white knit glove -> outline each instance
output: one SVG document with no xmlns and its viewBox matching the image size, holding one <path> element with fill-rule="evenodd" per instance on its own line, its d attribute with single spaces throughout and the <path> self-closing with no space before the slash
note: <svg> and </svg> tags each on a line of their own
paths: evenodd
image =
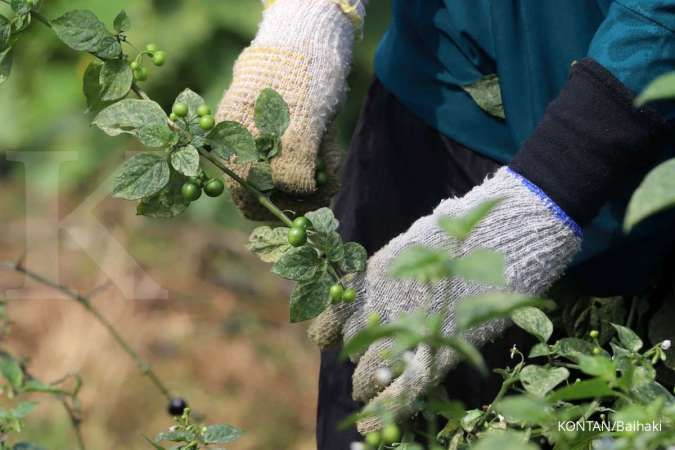
<svg viewBox="0 0 675 450">
<path fill-rule="evenodd" d="M 255 134 L 254 113 L 255 100 L 264 88 L 272 88 L 279 92 L 289 105 L 291 124 L 283 137 L 281 154 L 271 160 L 273 180 L 276 188 L 288 194 L 306 196 L 317 192 L 315 177 L 317 158 L 319 154 L 326 164 L 328 177 L 335 177 L 339 160 L 331 154 L 340 152 L 335 145 L 319 151 L 327 130 L 345 96 L 347 76 L 350 68 L 355 37 L 365 14 L 365 0 L 269 0 L 257 35 L 249 47 L 243 51 L 235 64 L 232 84 L 226 92 L 218 109 L 217 120 L 231 120 L 243 123 Z M 246 198 L 243 192 L 232 192 L 240 207 Z M 248 166 L 239 170 L 242 176 L 248 176 Z M 242 190 L 234 184 L 230 187 L 236 191 Z"/>
<path fill-rule="evenodd" d="M 455 278 L 436 283 L 430 293 L 429 286 L 412 279 L 394 279 L 388 274 L 392 261 L 405 250 L 416 245 L 446 250 L 456 256 L 463 256 L 477 249 L 489 249 L 502 253 L 505 260 L 506 290 L 531 295 L 541 295 L 562 273 L 580 247 L 580 232 L 577 225 L 537 188 L 507 168 L 502 168 L 493 176 L 461 198 L 442 201 L 432 214 L 416 221 L 409 230 L 396 238 L 370 258 L 365 277 L 356 281 L 358 296 L 356 303 L 335 305 L 321 314 L 311 326 L 309 335 L 321 348 L 330 345 L 343 335 L 345 342 L 367 326 L 367 317 L 376 312 L 382 324 L 392 322 L 403 314 L 422 309 L 433 314 L 447 308 L 442 327 L 445 336 L 455 334 L 454 306 L 464 298 L 482 294 L 489 290 L 488 286 Z M 382 355 L 393 346 L 390 338 L 375 342 L 362 356 L 356 358 L 357 365 L 353 378 L 353 396 L 356 401 L 370 402 L 367 407 L 386 408 L 397 421 L 412 415 L 415 400 L 458 362 L 455 352 L 448 350 L 436 354 L 437 370 L 431 370 L 431 355 L 428 347 L 419 347 L 401 375 L 383 390 L 376 380 L 376 369 L 391 365 Z M 465 241 L 459 243 L 438 226 L 441 217 L 459 217 L 486 201 L 498 198 L 503 199 L 476 227 Z M 507 320 L 494 320 L 468 331 L 465 336 L 469 342 L 479 346 L 500 334 L 507 327 Z M 359 431 L 365 433 L 381 427 L 377 418 L 368 418 L 358 424 Z"/>
</svg>

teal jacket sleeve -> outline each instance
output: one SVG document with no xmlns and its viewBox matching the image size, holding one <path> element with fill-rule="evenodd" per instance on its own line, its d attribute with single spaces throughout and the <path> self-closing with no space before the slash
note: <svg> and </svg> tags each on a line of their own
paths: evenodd
<svg viewBox="0 0 675 450">
<path fill-rule="evenodd" d="M 607 69 L 626 86 L 636 94 L 642 91 L 650 81 L 663 74 L 675 70 L 675 0 L 613 0 L 610 5 L 605 19 L 592 39 L 588 55 Z"/>
</svg>

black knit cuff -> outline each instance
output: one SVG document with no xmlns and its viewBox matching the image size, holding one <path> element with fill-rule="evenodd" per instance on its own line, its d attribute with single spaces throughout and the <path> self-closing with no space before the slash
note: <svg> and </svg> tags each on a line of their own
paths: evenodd
<svg viewBox="0 0 675 450">
<path fill-rule="evenodd" d="M 573 65 L 569 79 L 559 95 L 548 107 L 541 122 L 509 166 L 539 187 L 580 225 L 584 226 L 590 222 L 629 173 L 645 169 L 659 156 L 667 128 L 664 119 L 656 112 L 648 108 L 634 108 L 633 103 L 635 95 L 601 65 L 591 59 L 585 59 Z"/>
</svg>

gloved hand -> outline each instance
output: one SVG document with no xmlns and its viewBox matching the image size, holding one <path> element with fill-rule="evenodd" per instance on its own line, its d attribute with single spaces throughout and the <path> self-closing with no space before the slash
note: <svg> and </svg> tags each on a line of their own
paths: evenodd
<svg viewBox="0 0 675 450">
<path fill-rule="evenodd" d="M 447 308 L 442 327 L 445 335 L 452 335 L 455 331 L 454 308 L 463 298 L 481 294 L 489 290 L 489 286 L 456 278 L 435 283 L 432 290 L 425 284 L 415 280 L 392 278 L 389 273 L 391 262 L 406 249 L 418 245 L 444 250 L 456 256 L 463 256 L 477 249 L 489 249 L 502 253 L 505 259 L 506 290 L 531 295 L 542 294 L 560 275 L 580 247 L 580 231 L 577 225 L 541 191 L 509 168 L 502 168 L 493 176 L 461 198 L 449 199 L 441 202 L 432 214 L 416 221 L 409 230 L 396 238 L 369 259 L 365 276 L 354 280 L 358 294 L 356 303 L 333 306 L 317 318 L 310 328 L 309 335 L 321 348 L 335 343 L 341 335 L 347 341 L 367 326 L 367 317 L 376 312 L 382 324 L 392 322 L 403 314 L 422 309 L 430 313 L 437 313 Z M 356 401 L 370 402 L 367 407 L 379 405 L 391 413 L 394 420 L 404 419 L 411 414 L 415 400 L 458 362 L 454 351 L 448 350 L 436 355 L 437 367 L 432 371 L 432 358 L 428 347 L 419 347 L 401 375 L 382 391 L 375 378 L 377 369 L 391 364 L 382 356 L 392 345 L 391 338 L 375 342 L 362 356 L 356 358 L 357 365 L 353 377 L 353 396 Z M 459 217 L 485 201 L 498 198 L 503 200 L 479 224 L 465 241 L 459 242 L 441 229 L 438 223 L 441 217 Z M 466 336 L 469 341 L 479 346 L 501 333 L 506 326 L 506 320 L 496 320 L 470 330 Z M 365 433 L 381 427 L 377 418 L 367 418 L 358 424 L 359 431 Z"/>
<path fill-rule="evenodd" d="M 297 197 L 305 201 L 292 210 L 300 211 L 314 208 L 327 201 L 337 190 L 336 178 L 340 152 L 334 141 L 334 133 L 326 133 L 346 93 L 346 78 L 350 67 L 355 36 L 358 25 L 365 15 L 364 2 L 355 0 L 266 0 L 268 6 L 256 37 L 235 63 L 232 83 L 221 101 L 216 117 L 217 121 L 230 120 L 242 123 L 255 135 L 254 112 L 255 101 L 263 88 L 272 88 L 279 92 L 288 104 L 290 112 L 290 125 L 282 140 L 282 152 L 271 161 L 273 182 L 277 190 L 289 195 L 277 200 L 281 207 L 291 207 L 292 200 Z M 237 184 L 229 183 L 234 200 L 249 218 L 260 219 L 263 214 L 253 199 Z M 319 188 L 315 179 L 316 165 L 319 156 L 325 164 L 329 182 Z M 244 179 L 249 175 L 250 165 L 233 166 Z"/>
</svg>

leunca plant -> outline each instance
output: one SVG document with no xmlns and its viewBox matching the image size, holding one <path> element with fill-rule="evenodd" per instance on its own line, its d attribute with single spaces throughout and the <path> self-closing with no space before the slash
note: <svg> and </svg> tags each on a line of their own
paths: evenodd
<svg viewBox="0 0 675 450">
<path fill-rule="evenodd" d="M 272 272 L 296 283 L 290 298 L 290 318 L 293 323 L 312 319 L 333 303 L 355 301 L 356 293 L 349 287 L 349 279 L 365 269 L 367 253 L 359 243 L 341 241 L 338 222 L 328 207 L 298 215 L 276 206 L 269 162 L 283 151 L 281 141 L 290 121 L 286 101 L 272 89 L 261 90 L 255 106 L 256 137 L 241 123 L 229 121 L 217 123 L 202 97 L 188 88 L 179 93 L 168 113 L 140 87 L 149 76 L 147 63 L 161 68 L 170 54 L 151 43 L 140 52 L 126 38 L 132 22 L 123 10 L 114 20 L 111 31 L 92 11 L 74 10 L 50 21 L 40 13 L 41 0 L 0 0 L 11 6 L 12 17 L 0 17 L 0 84 L 10 75 L 13 47 L 34 20 L 50 28 L 58 39 L 73 50 L 91 54 L 95 59 L 84 72 L 83 92 L 95 126 L 108 135 L 133 134 L 148 151 L 134 155 L 122 165 L 114 183 L 113 196 L 135 202 L 138 215 L 165 220 L 181 214 L 204 194 L 214 198 L 224 193 L 223 175 L 240 184 L 279 223 L 256 228 L 247 247 L 264 261 L 272 264 Z M 479 350 L 464 339 L 464 332 L 487 321 L 506 317 L 539 340 L 531 350 L 511 349 L 512 366 L 496 369 L 504 381 L 494 401 L 480 409 L 467 410 L 438 387 L 416 405 L 428 428 L 420 429 L 413 424 L 394 424 L 384 411 L 365 410 L 346 420 L 345 425 L 376 415 L 384 426 L 353 445 L 354 449 L 438 450 L 442 449 L 515 450 L 543 448 L 570 449 L 660 449 L 675 444 L 675 398 L 655 377 L 658 364 L 675 365 L 668 358 L 669 340 L 646 348 L 639 336 L 623 323 L 602 322 L 606 327 L 552 341 L 554 325 L 547 313 L 555 307 L 553 301 L 497 291 L 463 301 L 456 309 L 457 334 L 449 337 L 441 333 L 442 314 L 413 313 L 391 324 L 379 325 L 379 317 L 370 317 L 369 326 L 344 346 L 344 356 L 361 351 L 380 338 L 393 338 L 395 345 L 389 355 L 392 367 L 379 370 L 376 378 L 384 385 L 404 369 L 412 349 L 424 343 L 435 354 L 448 347 L 485 374 L 488 370 Z M 414 277 L 430 285 L 446 277 L 459 277 L 496 286 L 502 284 L 503 258 L 487 249 L 459 258 L 419 246 L 399 256 L 390 269 L 392 277 Z M 147 442 L 155 449 L 198 449 L 227 444 L 239 438 L 241 431 L 229 425 L 203 425 L 192 422 L 191 411 L 182 400 L 170 397 L 176 424 Z M 626 222 L 627 231 L 647 217 L 675 205 L 675 159 L 656 167 L 637 191 L 629 207 Z M 8 396 L 35 390 L 56 395 L 71 409 L 77 392 L 32 380 L 13 358 L 7 358 L 1 367 Z M 33 405 L 25 402 L 0 412 L 0 442 L 3 448 L 25 449 L 38 448 L 25 443 L 5 444 L 8 435 L 21 431 L 21 422 Z M 464 240 L 495 204 L 491 203 L 480 206 L 463 217 L 445 221 L 439 225 L 457 240 Z M 640 103 L 675 96 L 675 76 L 669 75 L 651 85 L 639 99 Z M 253 167 L 245 180 L 238 175 L 241 164 Z M 323 161 L 318 161 L 317 181 L 326 179 Z M 157 378 L 139 358 L 139 368 Z"/>
</svg>

